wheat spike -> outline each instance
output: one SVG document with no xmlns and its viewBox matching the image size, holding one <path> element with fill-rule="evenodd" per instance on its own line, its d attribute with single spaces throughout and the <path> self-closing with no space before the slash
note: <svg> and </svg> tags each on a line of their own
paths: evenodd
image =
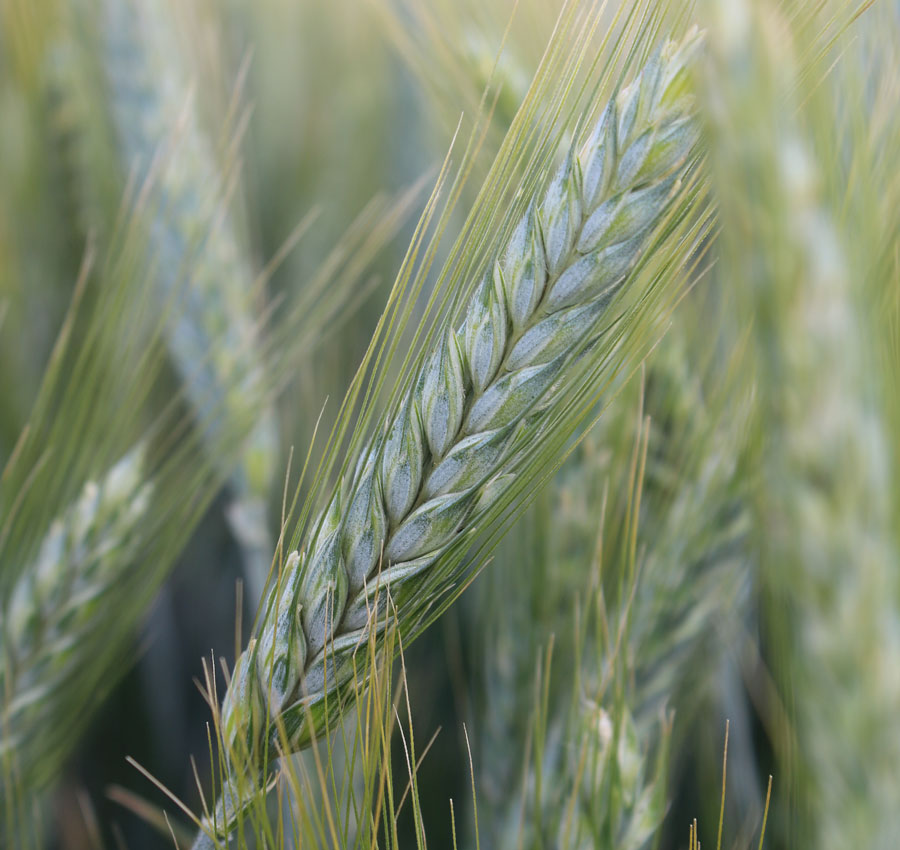
<svg viewBox="0 0 900 850">
<path fill-rule="evenodd" d="M 188 92 L 190 88 L 165 0 L 141 0 L 135 3 L 107 3 L 106 67 L 124 166 L 136 169 L 141 183 L 151 178 L 153 202 L 149 234 L 161 309 L 168 310 L 168 345 L 173 363 L 185 383 L 187 395 L 203 425 L 205 440 L 211 452 L 227 423 L 255 423 L 237 471 L 228 470 L 233 498 L 228 514 L 230 526 L 245 555 L 248 576 L 259 597 L 272 558 L 266 503 L 279 449 L 274 410 L 265 402 L 266 384 L 258 330 L 251 305 L 254 276 L 243 252 L 238 232 L 227 211 L 229 186 Z"/>
<path fill-rule="evenodd" d="M 221 711 L 227 745 L 261 764 L 267 739 L 277 747 L 284 732 L 290 749 L 303 748 L 316 736 L 311 711 L 353 673 L 353 651 L 387 621 L 386 600 L 389 595 L 401 611 L 438 569 L 442 554 L 477 522 L 477 517 L 508 485 L 526 420 L 539 427 L 548 389 L 565 394 L 566 368 L 626 278 L 687 167 L 696 137 L 690 97 L 685 94 L 685 64 L 700 40 L 694 32 L 681 45 L 667 44 L 631 85 L 620 91 L 580 150 L 575 148 L 548 186 L 526 212 L 469 303 L 462 328 L 447 331 L 429 355 L 393 420 L 383 421 L 375 441 L 360 455 L 355 470 L 313 527 L 312 538 L 287 558 L 278 586 L 272 590 L 258 638 L 240 659 Z"/>
<path fill-rule="evenodd" d="M 725 404 L 698 373 L 686 341 L 685 305 L 680 311 L 681 324 L 669 332 L 648 364 L 641 418 L 630 394 L 620 398 L 582 443 L 575 463 L 565 469 L 556 489 L 551 542 L 543 556 L 552 567 L 552 579 L 537 583 L 536 592 L 569 600 L 550 624 L 554 637 L 547 742 L 541 755 L 541 783 L 530 769 L 523 789 L 517 780 L 521 767 L 502 757 L 502 744 L 513 754 L 524 751 L 524 740 L 488 741 L 479 783 L 498 791 L 490 844 L 499 847 L 540 846 L 537 824 L 557 837 L 556 847 L 609 847 L 643 847 L 656 834 L 666 810 L 666 770 L 671 719 L 663 717 L 666 709 L 687 710 L 695 693 L 709 683 L 727 623 L 722 613 L 746 608 L 749 516 L 740 470 L 740 417 L 723 423 L 716 414 Z M 585 595 L 601 525 L 604 531 L 597 569 L 604 587 L 597 614 L 609 628 L 608 644 L 600 642 L 589 625 L 579 653 L 570 605 Z M 629 442 L 642 445 L 646 436 L 647 457 L 640 498 L 636 551 L 645 553 L 632 569 L 622 562 L 631 495 Z M 500 692 L 496 708 L 515 706 L 518 713 L 535 700 L 519 689 L 511 698 L 503 693 L 516 683 L 492 674 L 488 689 L 488 721 L 495 690 Z M 515 657 L 525 640 L 505 640 L 502 669 L 534 669 L 535 657 Z M 518 599 L 507 589 L 508 605 L 530 610 L 537 602 Z M 609 483 L 605 518 L 601 518 L 602 481 Z M 574 713 L 570 701 L 574 675 L 580 694 Z M 494 719 L 492 739 L 511 718 Z M 580 660 L 577 671 L 566 666 L 570 657 Z"/>
<path fill-rule="evenodd" d="M 798 798 L 791 815 L 800 842 L 821 848 L 894 846 L 900 825 L 897 808 L 898 710 L 900 703 L 900 636 L 897 628 L 898 554 L 890 473 L 892 456 L 872 350 L 878 344 L 860 304 L 865 275 L 877 274 L 869 256 L 854 254 L 858 231 L 881 235 L 881 222 L 867 210 L 848 216 L 844 197 L 830 199 L 816 141 L 841 135 L 833 104 L 813 99 L 796 108 L 796 81 L 819 71 L 786 61 L 775 74 L 768 57 L 813 54 L 802 41 L 804 18 L 787 22 L 775 4 L 716 3 L 721 25 L 716 39 L 715 114 L 724 142 L 716 146 L 728 175 L 721 185 L 723 218 L 735 274 L 742 279 L 747 308 L 755 313 L 754 354 L 758 372 L 755 413 L 761 437 L 759 492 L 754 504 L 766 609 L 764 620 L 776 678 L 785 695 L 787 727 L 779 728 L 777 744 Z M 747 244 L 766 246 L 747 256 Z"/>
<path fill-rule="evenodd" d="M 796 225 L 797 252 L 804 268 L 792 302 L 764 357 L 779 376 L 778 384 L 792 388 L 786 398 L 768 374 L 769 396 L 762 399 L 766 427 L 784 429 L 784 442 L 770 447 L 765 478 L 765 506 L 759 517 L 769 531 L 764 550 L 766 577 L 771 592 L 790 603 L 791 621 L 773 627 L 789 645 L 790 686 L 795 689 L 797 736 L 808 775 L 804 793 L 809 794 L 817 822 L 812 827 L 821 847 L 860 846 L 889 847 L 900 825 L 896 812 L 897 710 L 900 705 L 900 636 L 896 627 L 897 569 L 900 558 L 893 535 L 889 478 L 890 452 L 877 406 L 866 397 L 867 368 L 858 355 L 858 315 L 850 297 L 838 233 L 813 199 L 814 162 L 801 140 L 785 140 L 786 162 L 797 172 L 783 175 Z M 797 327 L 802 328 L 802 345 L 796 339 Z"/>
<path fill-rule="evenodd" d="M 13 758 L 18 770 L 31 770 L 39 765 L 38 753 L 52 746 L 52 739 L 68 734 L 63 718 L 54 716 L 62 704 L 54 692 L 84 668 L 83 653 L 95 649 L 97 631 L 107 620 L 97 614 L 105 603 L 108 590 L 131 564 L 141 538 L 141 527 L 153 494 L 153 485 L 144 480 L 144 447 L 139 445 L 117 462 L 100 480 L 86 483 L 77 499 L 51 524 L 33 561 L 22 570 L 2 613 L 0 665 L 0 732 L 0 761 Z"/>
</svg>

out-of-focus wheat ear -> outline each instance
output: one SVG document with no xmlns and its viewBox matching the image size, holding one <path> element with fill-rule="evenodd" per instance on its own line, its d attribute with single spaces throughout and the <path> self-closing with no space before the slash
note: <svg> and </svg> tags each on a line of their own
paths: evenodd
<svg viewBox="0 0 900 850">
<path fill-rule="evenodd" d="M 663 716 L 655 718 L 652 737 L 641 733 L 624 705 L 605 709 L 599 704 L 588 702 L 580 713 L 580 734 L 576 736 L 578 761 L 570 767 L 580 792 L 575 804 L 576 816 L 570 821 L 561 818 L 559 836 L 560 845 L 574 848 L 603 846 L 604 836 L 615 835 L 613 847 L 639 850 L 651 845 L 658 834 L 668 807 L 668 787 L 670 720 Z"/>
<path fill-rule="evenodd" d="M 476 13 L 477 4 L 468 7 L 450 3 L 421 4 L 405 2 L 376 2 L 377 20 L 427 94 L 426 105 L 441 125 L 452 131 L 458 124 L 461 111 L 466 120 L 490 110 L 491 123 L 488 129 L 488 146 L 499 145 L 525 98 L 544 46 L 533 34 L 551 30 L 559 10 L 554 6 L 539 2 L 526 3 L 508 20 L 501 14 L 497 21 L 487 20 Z"/>
<path fill-rule="evenodd" d="M 138 446 L 116 463 L 100 480 L 87 482 L 75 502 L 52 521 L 32 562 L 23 569 L 3 609 L 0 629 L 4 641 L 0 655 L 0 691 L 2 695 L 0 760 L 15 764 L 15 772 L 28 777 L 53 769 L 54 741 L 66 735 L 65 713 L 72 708 L 64 699 L 68 682 L 85 666 L 84 654 L 93 652 L 98 631 L 102 632 L 104 617 L 98 616 L 111 592 L 133 564 L 154 486 L 145 480 L 144 447 Z"/>
<path fill-rule="evenodd" d="M 244 247 L 246 242 L 229 213 L 231 177 L 222 167 L 212 141 L 198 115 L 186 60 L 179 50 L 179 37 L 167 0 L 140 0 L 134 3 L 104 2 L 104 57 L 123 171 L 134 171 L 138 184 L 149 188 L 149 256 L 153 266 L 158 309 L 167 314 L 167 338 L 171 359 L 185 386 L 186 394 L 203 425 L 206 444 L 212 452 L 221 429 L 235 422 L 255 423 L 237 471 L 228 470 L 232 503 L 227 515 L 232 530 L 244 553 L 251 594 L 259 600 L 269 570 L 273 545 L 267 504 L 276 471 L 279 445 L 276 418 L 272 409 L 255 300 L 254 275 Z M 206 414 L 216 409 L 216 418 Z"/>
<path fill-rule="evenodd" d="M 852 174 L 837 161 L 832 175 L 819 158 L 842 130 L 836 97 L 815 91 L 833 57 L 815 41 L 824 23 L 812 7 L 788 19 L 774 3 L 712 3 L 718 18 L 711 53 L 709 117 L 715 137 L 727 269 L 745 297 L 746 310 L 753 315 L 753 361 L 757 375 L 754 417 L 760 445 L 759 483 L 753 509 L 764 603 L 763 620 L 773 672 L 789 712 L 772 734 L 792 786 L 791 839 L 819 848 L 892 846 L 900 829 L 897 766 L 900 761 L 900 633 L 896 627 L 900 579 L 895 502 L 889 475 L 893 451 L 879 396 L 884 386 L 875 366 L 874 348 L 880 344 L 866 308 L 867 276 L 876 272 L 871 257 L 861 257 L 853 243 L 881 233 L 882 224 L 863 209 L 850 216 Z"/>
<path fill-rule="evenodd" d="M 741 419 L 722 416 L 723 410 L 739 411 L 747 404 L 728 382 L 726 363 L 708 374 L 698 363 L 706 361 L 713 336 L 697 336 L 703 313 L 691 300 L 675 313 L 675 324 L 648 360 L 639 404 L 636 387 L 619 395 L 560 473 L 554 490 L 549 542 L 534 561 L 515 560 L 538 571 L 539 578 L 496 589 L 508 610 L 519 609 L 520 632 L 534 610 L 542 610 L 551 598 L 553 657 L 543 750 L 527 768 L 524 783 L 503 773 L 503 743 L 515 753 L 526 749 L 523 735 L 487 745 L 481 785 L 506 783 L 494 796 L 492 819 L 480 813 L 479 824 L 489 823 L 491 845 L 510 849 L 521 845 L 523 822 L 559 831 L 560 847 L 607 846 L 608 834 L 630 834 L 638 847 L 658 833 L 668 803 L 666 768 L 652 769 L 657 757 L 667 753 L 671 723 L 691 717 L 697 695 L 711 687 L 721 649 L 749 604 L 749 490 L 743 483 L 741 459 L 745 451 Z M 487 681 L 488 721 L 499 711 L 515 718 L 536 707 L 512 674 L 534 668 L 536 655 L 514 632 L 483 652 L 498 655 L 496 673 Z M 592 779 L 580 761 L 588 717 L 594 718 L 608 745 L 615 731 L 627 769 L 605 762 L 610 774 Z M 603 592 L 594 605 L 583 605 L 595 580 L 601 580 Z M 590 799 L 606 799 L 610 808 L 598 819 Z M 571 710 L 573 687 L 590 709 Z M 611 802 L 616 792 L 628 803 L 619 809 Z M 565 823 L 569 811 L 591 813 Z"/>
</svg>

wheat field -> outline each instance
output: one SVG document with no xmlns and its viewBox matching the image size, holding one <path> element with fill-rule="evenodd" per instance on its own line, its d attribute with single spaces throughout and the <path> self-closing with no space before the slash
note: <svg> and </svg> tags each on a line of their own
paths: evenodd
<svg viewBox="0 0 900 850">
<path fill-rule="evenodd" d="M 0 848 L 43 850 L 270 848 L 508 850 L 893 849 L 900 845 L 900 124 L 900 3 L 880 0 L 0 0 Z"/>
</svg>

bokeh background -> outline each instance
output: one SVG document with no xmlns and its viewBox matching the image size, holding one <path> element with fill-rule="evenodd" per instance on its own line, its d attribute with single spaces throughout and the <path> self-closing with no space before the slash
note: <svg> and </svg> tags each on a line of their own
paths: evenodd
<svg viewBox="0 0 900 850">
<path fill-rule="evenodd" d="M 418 754 L 435 736 L 417 774 L 420 810 L 431 848 L 454 847 L 449 799 L 454 801 L 458 846 L 474 847 L 470 750 L 478 795 L 481 847 L 505 847 L 517 790 L 527 787 L 550 644 L 559 702 L 550 702 L 547 753 L 571 751 L 571 727 L 553 722 L 577 707 L 600 711 L 571 681 L 584 660 L 571 635 L 599 586 L 637 600 L 621 670 L 592 661 L 597 677 L 623 683 L 637 732 L 657 742 L 636 756 L 648 780 L 662 739 L 669 742 L 664 826 L 646 840 L 609 833 L 609 847 L 688 847 L 689 825 L 699 817 L 703 846 L 715 842 L 727 724 L 729 770 L 723 846 L 756 846 L 770 774 L 775 780 L 765 847 L 817 847 L 824 811 L 866 847 L 891 848 L 897 814 L 878 804 L 900 795 L 900 684 L 896 468 L 898 256 L 900 7 L 891 3 L 771 3 L 699 3 L 692 16 L 711 32 L 710 65 L 698 80 L 713 192 L 723 213 L 664 339 L 636 374 L 622 377 L 605 415 L 534 501 L 457 604 L 404 654 Z M 265 406 L 271 419 L 259 460 L 242 461 L 249 423 L 226 433 L 196 412 L 179 352 L 158 339 L 141 348 L 153 363 L 123 375 L 140 357 L 96 357 L 121 390 L 96 405 L 96 434 L 74 418 L 65 461 L 38 503 L 63 506 L 143 428 L 177 433 L 161 413 L 172 402 L 200 435 L 186 452 L 215 458 L 193 471 L 189 523 L 170 509 L 154 528 L 160 573 L 135 610 L 113 597 L 102 601 L 102 618 L 128 626 L 115 676 L 66 703 L 55 725 L 72 729 L 69 751 L 31 805 L 43 847 L 172 847 L 171 839 L 135 811 L 138 797 L 163 807 L 163 795 L 125 759 L 128 755 L 191 806 L 198 804 L 195 774 L 209 775 L 208 706 L 199 690 L 206 660 L 234 662 L 236 616 L 246 636 L 258 599 L 260 568 L 248 570 L 255 539 L 234 517 L 235 505 L 251 505 L 265 552 L 277 538 L 285 486 L 290 493 L 317 425 L 326 433 L 367 346 L 434 179 L 454 137 L 485 128 L 460 205 L 462 217 L 529 88 L 560 9 L 556 2 L 319 0 L 0 0 L 0 458 L 13 468 L 20 435 L 41 407 L 48 369 L 57 390 L 76 376 L 88 407 L 98 364 L 79 377 L 76 353 L 117 316 L 97 306 L 125 275 L 121 298 L 141 301 L 161 276 L 202 295 L 237 288 L 254 332 L 193 343 L 221 347 L 238 365 L 251 344 L 265 348 L 266 377 L 240 374 L 239 404 L 215 398 L 209 421 Z M 691 17 L 684 9 L 638 2 L 660 32 Z M 24 569 L 9 543 L 0 584 L 5 605 Z M 61 367 L 53 361 L 54 346 L 71 310 L 78 318 Z M 151 297 L 140 310 L 121 307 L 123 328 L 154 322 Z M 399 847 L 416 846 L 411 806 L 400 815 Z M 130 216 L 166 222 L 128 243 Z M 141 198 L 156 169 L 169 189 Z M 181 144 L 189 151 L 185 174 L 172 170 Z M 795 121 L 778 114 L 782 96 L 796 107 Z M 199 174 L 210 196 L 192 197 Z M 612 2 L 599 19 L 612 21 L 620 8 Z"/>
</svg>

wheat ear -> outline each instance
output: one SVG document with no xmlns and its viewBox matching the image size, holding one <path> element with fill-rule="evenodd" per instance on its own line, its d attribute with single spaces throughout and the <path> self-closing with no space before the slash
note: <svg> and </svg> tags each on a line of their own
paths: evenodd
<svg viewBox="0 0 900 850">
<path fill-rule="evenodd" d="M 500 815 L 492 824 L 491 846 L 507 848 L 540 844 L 541 830 L 563 848 L 608 846 L 642 848 L 655 835 L 665 816 L 670 720 L 663 715 L 668 707 L 689 709 L 687 698 L 708 683 L 721 636 L 724 611 L 732 612 L 747 592 L 748 506 L 737 459 L 741 455 L 740 427 L 716 416 L 724 403 L 698 372 L 685 340 L 684 305 L 681 309 L 682 326 L 672 329 L 649 361 L 641 417 L 630 395 L 621 396 L 582 443 L 577 462 L 565 470 L 558 483 L 552 529 L 556 532 L 546 554 L 558 586 L 542 592 L 581 599 L 591 577 L 591 561 L 601 526 L 604 530 L 597 571 L 602 568 L 603 594 L 595 601 L 606 641 L 588 627 L 583 638 L 573 634 L 571 610 L 550 625 L 555 636 L 551 694 L 541 724 L 549 729 L 540 759 L 542 777 L 529 765 L 524 789 L 492 748 L 482 767 L 481 787 L 491 780 L 501 799 Z M 509 654 L 498 667 L 515 671 L 534 664 L 534 657 L 515 657 L 524 641 L 512 639 L 502 644 Z M 493 676 L 487 694 L 500 690 L 498 705 L 528 705 L 527 693 L 504 698 L 503 690 L 516 684 Z M 647 444 L 639 505 L 634 504 L 633 461 Z M 600 496 L 602 479 L 610 483 L 604 520 Z M 508 604 L 530 610 L 536 602 L 512 598 Z M 572 675 L 578 688 L 577 710 L 572 711 Z M 628 544 L 629 527 L 638 522 L 634 548 Z M 507 739 L 506 746 L 521 752 L 525 742 Z M 637 565 L 629 565 L 630 552 L 645 552 Z M 577 670 L 567 669 L 566 660 L 581 655 Z"/>
<path fill-rule="evenodd" d="M 552 386 L 563 397 L 573 357 L 590 336 L 644 248 L 653 226 L 662 220 L 689 162 L 696 135 L 684 66 L 699 42 L 694 32 L 682 44 L 669 43 L 611 103 L 581 149 L 573 148 L 568 160 L 524 214 L 466 308 L 462 328 L 447 331 L 430 353 L 393 419 L 384 419 L 371 446 L 362 452 L 346 487 L 338 489 L 302 547 L 290 554 L 268 601 L 258 638 L 239 659 L 221 711 L 226 744 L 261 766 L 269 745 L 300 749 L 316 737 L 315 711 L 353 672 L 353 653 L 387 618 L 385 599 L 393 598 L 402 619 L 405 605 L 439 576 L 442 554 L 476 526 L 479 515 L 511 483 L 508 474 L 523 453 L 522 434 L 534 438 L 548 409 L 540 404 Z"/>
<path fill-rule="evenodd" d="M 68 724 L 54 714 L 62 705 L 56 692 L 86 667 L 83 654 L 96 648 L 96 630 L 107 622 L 98 612 L 107 602 L 107 592 L 132 563 L 142 536 L 141 529 L 153 492 L 153 485 L 144 480 L 144 448 L 139 445 L 117 462 L 100 480 L 87 482 L 78 498 L 51 524 L 33 561 L 22 570 L 2 613 L 0 664 L 0 733 L 0 762 L 12 758 L 15 770 L 30 771 L 39 766 L 33 752 L 50 748 L 54 738 L 68 736 Z"/>
<path fill-rule="evenodd" d="M 755 509 L 766 628 L 776 680 L 784 691 L 790 728 L 776 728 L 776 743 L 798 795 L 792 814 L 801 843 L 822 848 L 895 846 L 899 828 L 897 766 L 900 761 L 900 644 L 896 608 L 900 594 L 890 434 L 884 419 L 874 352 L 878 338 L 860 305 L 867 276 L 878 273 L 871 257 L 853 251 L 861 230 L 880 235 L 882 223 L 866 209 L 848 217 L 853 195 L 830 199 L 816 141 L 841 137 L 834 104 L 812 96 L 797 109 L 797 80 L 817 78 L 828 55 L 821 51 L 821 68 L 772 63 L 771 56 L 813 56 L 803 25 L 821 32 L 821 22 L 812 11 L 789 23 L 776 4 L 715 4 L 721 20 L 715 41 L 715 129 L 720 135 L 722 218 L 736 275 L 741 275 L 747 308 L 755 314 L 756 418 L 763 441 Z"/>
<path fill-rule="evenodd" d="M 279 449 L 275 413 L 266 401 L 267 388 L 257 322 L 252 309 L 254 276 L 241 248 L 241 238 L 228 211 L 229 175 L 219 168 L 214 148 L 200 123 L 193 100 L 187 96 L 190 82 L 177 48 L 177 35 L 166 13 L 166 0 L 140 0 L 134 3 L 107 2 L 106 66 L 122 157 L 127 167 L 135 167 L 141 183 L 148 181 L 154 195 L 149 234 L 160 308 L 168 311 L 167 338 L 171 359 L 186 386 L 186 393 L 202 424 L 208 449 L 213 453 L 222 429 L 236 423 L 255 423 L 237 470 L 227 469 L 233 500 L 227 514 L 231 530 L 244 553 L 248 576 L 259 599 L 271 561 L 272 542 L 268 527 L 266 503 Z"/>
<path fill-rule="evenodd" d="M 896 805 L 900 692 L 900 639 L 896 619 L 899 554 L 894 535 L 888 470 L 891 453 L 876 401 L 867 397 L 868 367 L 859 353 L 861 324 L 850 294 L 852 284 L 845 272 L 839 235 L 826 212 L 815 202 L 815 162 L 801 139 L 784 139 L 786 161 L 797 171 L 783 175 L 801 272 L 794 295 L 775 328 L 766 328 L 766 393 L 760 395 L 765 428 L 786 434 L 782 441 L 769 447 L 758 519 L 766 530 L 763 578 L 777 603 L 788 603 L 791 615 L 768 625 L 788 649 L 786 687 L 793 691 L 796 731 L 802 763 L 803 790 L 815 819 L 807 825 L 821 847 L 865 846 L 888 847 L 896 840 L 900 823 Z"/>
</svg>

